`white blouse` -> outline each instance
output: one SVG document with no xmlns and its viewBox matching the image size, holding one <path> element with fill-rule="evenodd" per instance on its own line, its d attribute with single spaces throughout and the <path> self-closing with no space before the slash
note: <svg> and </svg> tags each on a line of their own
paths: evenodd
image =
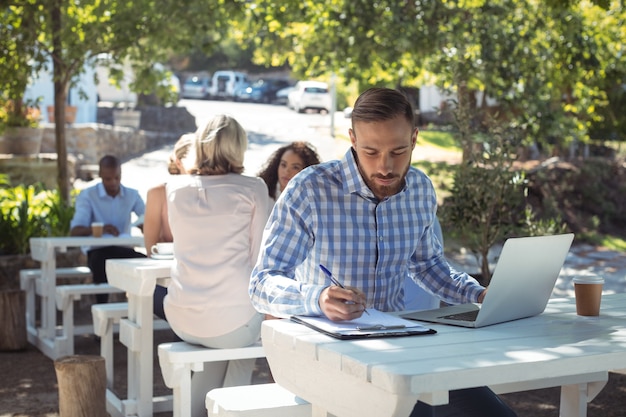
<svg viewBox="0 0 626 417">
<path fill-rule="evenodd" d="M 173 234 L 175 260 L 172 270 L 172 278 L 164 304 L 165 313 L 172 328 L 199 337 L 214 337 L 223 335 L 247 323 L 256 312 L 251 303 L 248 293 L 248 286 L 251 272 L 256 262 L 270 205 L 267 188 L 262 179 L 236 174 L 209 176 L 187 175 L 173 176 L 166 185 L 169 223 Z"/>
</svg>

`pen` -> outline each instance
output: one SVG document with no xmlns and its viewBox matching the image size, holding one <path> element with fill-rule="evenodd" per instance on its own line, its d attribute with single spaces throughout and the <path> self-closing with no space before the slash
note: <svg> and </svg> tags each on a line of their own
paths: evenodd
<svg viewBox="0 0 626 417">
<path fill-rule="evenodd" d="M 326 267 L 321 264 L 319 264 L 320 269 L 324 272 L 334 285 L 335 285 L 341 288 L 345 289 L 345 288 L 333 275 Z M 369 315 L 369 312 L 367 312 L 366 308 L 364 308 L 364 312 Z"/>
<path fill-rule="evenodd" d="M 407 327 L 404 325 L 391 325 L 387 326 L 379 324 L 374 325 L 362 327 L 358 326 L 356 330 L 363 331 L 367 331 L 386 330 L 390 330 L 403 329 Z"/>
</svg>

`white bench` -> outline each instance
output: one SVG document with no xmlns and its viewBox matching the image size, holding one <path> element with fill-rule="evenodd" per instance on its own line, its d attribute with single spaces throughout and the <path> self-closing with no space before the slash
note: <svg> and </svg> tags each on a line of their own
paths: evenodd
<svg viewBox="0 0 626 417">
<path fill-rule="evenodd" d="M 204 368 L 204 363 L 219 361 L 260 358 L 266 356 L 260 343 L 248 347 L 227 349 L 212 349 L 201 346 L 189 344 L 185 342 L 174 342 L 170 343 L 163 343 L 158 346 L 158 352 L 159 362 L 165 385 L 173 390 L 173 417 L 191 417 L 191 380 L 192 372 L 201 372 Z"/>
<path fill-rule="evenodd" d="M 119 303 L 115 303 L 95 304 L 91 306 L 94 334 L 100 337 L 100 355 L 105 358 L 105 365 L 107 380 L 107 389 L 113 389 L 114 373 L 114 360 L 113 335 L 122 318 L 128 317 L 128 303 L 123 302 Z M 168 324 L 165 320 L 155 319 L 154 324 L 154 330 L 170 329 Z"/>
<path fill-rule="evenodd" d="M 67 354 L 70 355 L 74 354 L 74 336 L 75 332 L 93 333 L 93 324 L 81 326 L 74 326 L 74 301 L 80 300 L 82 296 L 87 295 L 106 294 L 121 293 L 124 291 L 105 283 L 100 284 L 85 284 L 61 285 L 56 287 L 56 308 L 62 312 L 62 326 L 61 333 L 57 338 L 67 344 Z"/>
<path fill-rule="evenodd" d="M 30 332 L 35 332 L 36 324 L 36 295 L 41 295 L 41 269 L 24 269 L 20 270 L 20 288 L 26 292 L 26 323 Z M 78 267 L 57 268 L 55 272 L 57 279 L 86 280 L 92 278 L 92 274 L 89 268 L 85 266 L 76 266 Z"/>
<path fill-rule="evenodd" d="M 100 337 L 100 355 L 105 358 L 105 364 L 107 383 L 107 388 L 112 390 L 114 378 L 113 337 L 115 324 L 119 325 L 121 318 L 128 316 L 128 303 L 108 303 L 104 304 L 94 304 L 91 308 L 94 334 Z"/>
<path fill-rule="evenodd" d="M 206 406 L 208 417 L 310 417 L 312 413 L 311 404 L 275 383 L 263 384 L 213 389 L 206 394 Z"/>
</svg>

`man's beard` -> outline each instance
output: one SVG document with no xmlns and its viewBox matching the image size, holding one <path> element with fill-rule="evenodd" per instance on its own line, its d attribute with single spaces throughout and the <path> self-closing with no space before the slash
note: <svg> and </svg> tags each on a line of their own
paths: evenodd
<svg viewBox="0 0 626 417">
<path fill-rule="evenodd" d="M 405 182 L 405 178 L 408 171 L 410 165 L 407 165 L 404 171 L 401 175 L 395 174 L 384 176 L 377 174 L 372 175 L 368 178 L 365 177 L 361 171 L 362 176 L 367 185 L 377 198 L 381 200 L 396 194 L 401 191 L 404 186 Z M 392 186 L 379 185 L 375 182 L 377 178 L 384 179 L 399 178 L 400 180 Z"/>
</svg>

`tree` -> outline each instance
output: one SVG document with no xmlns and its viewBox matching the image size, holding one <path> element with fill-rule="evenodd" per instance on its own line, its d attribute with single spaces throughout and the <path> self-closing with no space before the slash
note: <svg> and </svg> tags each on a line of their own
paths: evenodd
<svg viewBox="0 0 626 417">
<path fill-rule="evenodd" d="M 11 0 L 2 8 L 5 12 L 0 27 L 8 30 L 7 35 L 13 39 L 23 39 L 22 48 L 35 51 L 40 56 L 51 59 L 53 66 L 55 101 L 55 120 L 65 120 L 65 108 L 68 91 L 74 77 L 89 63 L 102 52 L 110 55 L 112 64 L 121 63 L 128 58 L 134 63 L 137 73 L 152 74 L 154 62 L 162 61 L 172 51 L 189 50 L 195 44 L 199 37 L 203 39 L 203 48 L 208 51 L 230 28 L 229 22 L 240 14 L 243 2 L 218 0 L 207 1 L 195 0 L 182 5 L 174 0 L 164 0 L 156 2 L 149 0 L 88 0 L 77 2 L 62 0 Z M 58 160 L 58 185 L 63 201 L 69 201 L 69 190 L 65 128 L 64 123 L 56 123 L 55 131 Z M 144 77 L 137 86 L 141 92 L 152 92 L 159 81 L 157 77 Z M 21 13 L 29 17 L 29 25 L 10 25 L 9 19 Z M 31 75 L 31 68 L 20 61 L 14 76 Z M 38 35 L 34 38 L 29 36 L 33 31 Z M 5 66 L 2 73 L 9 71 Z"/>
<path fill-rule="evenodd" d="M 404 84 L 434 83 L 456 95 L 459 102 L 466 102 L 478 121 L 484 117 L 488 96 L 498 101 L 498 115 L 521 130 L 526 141 L 565 144 L 588 139 L 587 129 L 609 103 L 606 99 L 606 68 L 624 68 L 626 63 L 622 47 L 626 41 L 626 34 L 621 30 L 626 14 L 620 1 L 578 1 L 554 0 L 547 3 L 539 0 L 473 0 L 461 2 L 430 2 L 347 0 L 335 0 L 326 2 L 286 0 L 260 0 L 250 4 L 242 33 L 256 33 L 257 62 L 289 63 L 297 75 L 318 76 L 332 71 L 348 79 L 357 79 L 362 88 L 375 85 L 397 86 Z M 461 146 L 469 153 L 471 136 L 461 136 Z"/>
<path fill-rule="evenodd" d="M 32 71 L 39 69 L 43 62 L 43 58 L 34 47 L 37 35 L 36 26 L 30 9 L 22 6 L 8 7 L 0 11 L 1 15 L 0 22 L 0 76 L 0 113 L 3 108 L 6 112 L 0 116 L 0 132 L 4 124 L 11 126 L 30 126 L 36 124 L 36 121 L 30 119 L 28 105 L 36 105 L 36 103 L 24 103 L 24 94 Z M 19 36 L 15 34 L 19 31 Z"/>
</svg>

